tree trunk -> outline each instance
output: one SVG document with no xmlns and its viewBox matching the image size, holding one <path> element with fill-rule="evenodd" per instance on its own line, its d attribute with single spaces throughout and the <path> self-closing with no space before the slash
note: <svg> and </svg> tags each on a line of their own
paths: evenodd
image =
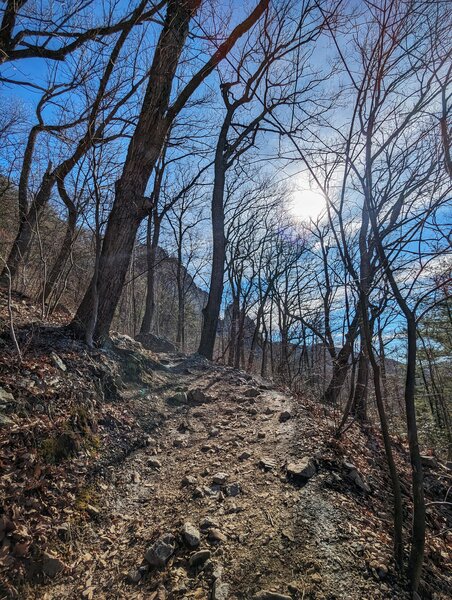
<svg viewBox="0 0 452 600">
<path fill-rule="evenodd" d="M 64 198 L 60 189 L 60 193 L 61 194 L 68 211 L 68 217 L 65 235 L 62 246 L 44 287 L 44 302 L 47 302 L 62 274 L 71 254 L 72 247 L 75 237 L 76 228 L 78 213 L 75 205 L 68 196 Z"/>
<path fill-rule="evenodd" d="M 226 171 L 227 167 L 224 154 L 227 142 L 227 135 L 231 120 L 233 115 L 228 111 L 221 129 L 216 148 L 214 174 L 214 183 L 211 208 L 212 212 L 212 228 L 213 248 L 212 265 L 208 301 L 206 306 L 203 310 L 203 324 L 198 352 L 212 361 L 213 356 L 216 334 L 222 299 L 224 280 L 224 272 L 226 253 L 226 242 L 224 228 L 225 221 L 224 210 L 224 195 Z"/>
<path fill-rule="evenodd" d="M 424 556 L 425 536 L 425 503 L 423 481 L 423 472 L 419 448 L 415 404 L 415 400 L 417 340 L 416 323 L 413 316 L 406 314 L 407 326 L 407 365 L 405 389 L 405 404 L 409 447 L 412 470 L 413 514 L 411 548 L 409 562 L 409 574 L 412 590 L 417 591 L 419 584 Z"/>
<path fill-rule="evenodd" d="M 351 409 L 351 414 L 356 417 L 359 421 L 364 422 L 367 417 L 367 399 L 368 377 L 368 359 L 365 346 L 365 342 L 362 338 L 358 362 L 358 367 L 356 384 Z"/>
<path fill-rule="evenodd" d="M 99 264 L 98 283 L 99 304 L 95 338 L 98 343 L 102 343 L 108 336 L 111 323 L 121 294 L 138 228 L 148 209 L 144 195 L 148 180 L 160 155 L 171 122 L 167 114 L 173 81 L 181 52 L 188 34 L 190 20 L 199 5 L 199 1 L 187 2 L 177 2 L 173 0 L 169 2 L 164 25 L 155 52 L 141 113 L 129 146 L 126 159 L 121 177 L 117 183 L 114 204 L 108 221 Z M 73 320 L 73 326 L 80 333 L 85 331 L 93 309 L 90 294 L 86 294 Z"/>
<path fill-rule="evenodd" d="M 145 306 L 145 310 L 140 329 L 140 334 L 148 334 L 152 331 L 155 309 L 155 288 L 156 266 L 157 250 L 159 242 L 161 222 L 155 210 L 153 217 L 149 215 L 147 231 L 147 285 Z"/>
<path fill-rule="evenodd" d="M 348 373 L 350 365 L 350 357 L 352 353 L 353 345 L 356 336 L 358 323 L 358 312 L 352 322 L 347 333 L 344 345 L 339 352 L 336 358 L 333 362 L 333 372 L 327 389 L 322 400 L 327 404 L 334 405 L 337 401 Z"/>
</svg>

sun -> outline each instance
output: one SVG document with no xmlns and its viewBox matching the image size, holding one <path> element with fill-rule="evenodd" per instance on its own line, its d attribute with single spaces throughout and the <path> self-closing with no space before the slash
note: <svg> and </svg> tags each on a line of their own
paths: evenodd
<svg viewBox="0 0 452 600">
<path fill-rule="evenodd" d="M 291 212 L 297 219 L 305 221 L 311 219 L 315 220 L 322 216 L 326 211 L 326 201 L 324 195 L 319 188 L 309 181 L 305 175 L 297 178 L 292 196 L 291 207 Z"/>
</svg>

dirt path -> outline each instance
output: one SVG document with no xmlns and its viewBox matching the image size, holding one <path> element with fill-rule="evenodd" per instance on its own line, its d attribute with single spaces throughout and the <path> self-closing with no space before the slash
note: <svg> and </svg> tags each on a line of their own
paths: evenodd
<svg viewBox="0 0 452 600">
<path fill-rule="evenodd" d="M 349 498 L 327 485 L 332 474 L 322 469 L 315 421 L 304 406 L 293 406 L 290 398 L 247 376 L 223 367 L 207 368 L 203 362 L 175 359 L 153 388 L 128 391 L 138 397 L 149 394 L 149 401 L 158 405 L 164 417 L 162 426 L 152 432 L 147 448 L 130 455 L 120 466 L 110 468 L 87 495 L 92 517 L 90 523 L 73 524 L 59 550 L 70 568 L 70 575 L 63 575 L 44 587 L 31 589 L 27 597 L 49 599 L 139 599 L 191 598 L 195 599 L 251 598 L 263 591 L 273 591 L 275 595 L 261 594 L 261 598 L 372 599 L 396 597 L 382 566 L 383 581 L 367 567 L 369 555 L 366 543 L 375 550 L 374 532 L 366 539 L 364 512 L 359 522 L 350 523 Z M 146 551 L 159 537 L 167 533 L 175 536 L 176 550 L 163 569 L 152 568 L 144 559 Z M 317 458 L 318 471 L 304 486 L 287 478 L 285 465 L 304 456 Z M 200 534 L 200 544 L 192 548 L 183 540 L 182 529 L 189 521 Z M 200 550 L 209 551 L 197 556 L 198 566 L 189 566 L 190 557 Z"/>
</svg>

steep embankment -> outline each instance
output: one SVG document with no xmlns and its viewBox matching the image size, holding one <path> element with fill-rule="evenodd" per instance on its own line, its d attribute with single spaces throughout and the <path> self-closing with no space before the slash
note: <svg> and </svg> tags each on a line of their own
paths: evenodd
<svg viewBox="0 0 452 600">
<path fill-rule="evenodd" d="M 0 365 L 0 385 L 3 391 L 1 442 L 3 514 L 1 559 L 4 597 L 60 599 L 155 598 L 215 598 L 326 598 L 349 599 L 406 597 L 396 584 L 391 558 L 390 497 L 378 435 L 366 435 L 355 427 L 339 442 L 332 438 L 332 421 L 309 402 L 273 388 L 271 384 L 195 357 L 153 355 L 125 336 L 116 337 L 111 350 L 88 352 L 83 345 L 70 339 L 60 328 L 42 329 L 30 324 L 35 308 L 25 299 L 16 314 L 20 340 L 25 351 L 22 365 L 14 365 L 7 331 L 2 338 L 5 349 Z M 442 515 L 430 512 L 425 597 L 447 598 L 450 541 Z M 440 495 L 451 474 L 441 469 L 429 476 Z M 399 467 L 406 479 L 405 451 L 400 444 Z"/>
</svg>

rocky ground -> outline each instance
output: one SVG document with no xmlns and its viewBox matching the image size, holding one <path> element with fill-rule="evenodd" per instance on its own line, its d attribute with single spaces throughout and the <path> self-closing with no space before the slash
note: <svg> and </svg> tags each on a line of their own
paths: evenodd
<svg viewBox="0 0 452 600">
<path fill-rule="evenodd" d="M 0 430 L 3 510 L 0 523 L 2 585 L 0 597 L 32 599 L 237 599 L 374 599 L 405 598 L 402 580 L 396 579 L 391 557 L 391 527 L 389 487 L 378 433 L 351 428 L 340 441 L 333 438 L 334 420 L 314 403 L 235 370 L 177 354 L 153 355 L 128 338 L 117 336 L 111 350 L 89 352 L 59 328 L 41 330 L 18 319 L 19 342 L 23 345 L 30 339 L 23 363 L 14 365 L 6 331 L 2 339 L 7 350 L 0 363 L 3 425 Z M 450 598 L 450 522 L 443 506 L 429 508 L 427 559 L 421 598 Z M 428 471 L 427 482 L 438 497 L 450 483 L 450 473 L 440 465 Z M 399 441 L 399 470 L 407 472 L 405 446 Z M 410 501 L 407 475 L 402 481 L 407 507 Z"/>
</svg>

